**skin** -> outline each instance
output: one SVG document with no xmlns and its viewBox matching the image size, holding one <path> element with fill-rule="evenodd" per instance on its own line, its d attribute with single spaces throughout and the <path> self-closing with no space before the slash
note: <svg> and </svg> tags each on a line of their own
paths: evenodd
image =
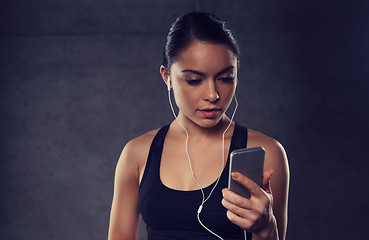
<svg viewBox="0 0 369 240">
<path fill-rule="evenodd" d="M 160 177 L 163 184 L 170 188 L 184 191 L 199 189 L 192 177 L 187 156 L 184 148 L 186 137 L 184 129 L 180 126 L 179 122 L 186 128 L 189 134 L 188 147 L 192 166 L 195 177 L 203 188 L 211 184 L 217 179 L 222 169 L 222 135 L 231 120 L 224 114 L 231 102 L 237 85 L 237 58 L 226 45 L 195 41 L 183 50 L 179 55 L 168 71 L 162 65 L 160 70 L 163 80 L 167 84 L 169 75 L 176 103 L 179 109 L 178 120 L 173 121 L 169 129 L 164 143 L 160 169 Z M 247 148 L 262 146 L 266 150 L 264 172 L 263 183 L 261 188 L 245 176 L 235 173 L 234 179 L 250 190 L 251 198 L 246 199 L 224 188 L 222 205 L 228 209 L 227 216 L 231 222 L 253 233 L 253 239 L 284 239 L 286 234 L 289 174 L 287 158 L 282 146 L 277 141 L 249 128 Z M 156 129 L 130 141 L 124 148 L 117 164 L 115 178 L 114 193 L 111 212 L 109 232 L 109 240 L 137 239 L 139 214 L 138 209 L 138 190 L 144 171 L 151 143 L 158 129 Z M 234 128 L 233 122 L 225 134 L 224 155 L 224 161 L 227 160 L 230 143 Z M 204 116 L 202 109 L 217 109 L 211 117 Z"/>
</svg>

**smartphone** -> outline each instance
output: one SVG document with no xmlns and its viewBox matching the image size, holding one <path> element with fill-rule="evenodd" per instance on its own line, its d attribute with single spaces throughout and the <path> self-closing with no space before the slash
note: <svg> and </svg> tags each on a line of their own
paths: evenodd
<svg viewBox="0 0 369 240">
<path fill-rule="evenodd" d="M 231 152 L 230 158 L 229 177 L 228 188 L 239 195 L 249 199 L 251 196 L 248 190 L 240 184 L 232 179 L 231 174 L 233 172 L 238 172 L 246 176 L 256 183 L 261 186 L 262 182 L 264 163 L 265 151 L 263 147 L 257 147 L 255 148 L 249 148 L 239 149 Z"/>
</svg>

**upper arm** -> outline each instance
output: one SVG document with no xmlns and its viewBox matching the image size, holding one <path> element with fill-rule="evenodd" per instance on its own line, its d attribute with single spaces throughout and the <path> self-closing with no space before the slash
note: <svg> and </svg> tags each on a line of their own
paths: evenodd
<svg viewBox="0 0 369 240">
<path fill-rule="evenodd" d="M 265 146 L 266 153 L 265 158 L 265 169 L 273 169 L 273 174 L 271 178 L 270 182 L 273 198 L 273 210 L 275 218 L 276 218 L 279 235 L 279 239 L 281 240 L 285 239 L 286 232 L 287 226 L 287 212 L 288 202 L 289 180 L 289 169 L 286 152 L 281 144 L 275 140 L 271 139 Z"/>
<path fill-rule="evenodd" d="M 119 159 L 116 167 L 114 185 L 114 192 L 111 210 L 109 229 L 109 240 L 137 239 L 138 233 L 138 224 L 139 220 L 138 205 L 139 174 L 138 161 L 133 145 L 130 141 L 124 148 Z"/>
</svg>

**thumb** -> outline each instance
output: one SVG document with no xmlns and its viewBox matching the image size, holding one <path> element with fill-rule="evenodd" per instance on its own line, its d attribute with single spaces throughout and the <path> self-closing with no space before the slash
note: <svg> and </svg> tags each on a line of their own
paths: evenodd
<svg viewBox="0 0 369 240">
<path fill-rule="evenodd" d="M 272 192 L 270 185 L 270 180 L 272 176 L 274 170 L 273 169 L 269 169 L 265 171 L 264 171 L 263 175 L 262 184 L 262 189 L 268 193 L 271 194 Z"/>
</svg>

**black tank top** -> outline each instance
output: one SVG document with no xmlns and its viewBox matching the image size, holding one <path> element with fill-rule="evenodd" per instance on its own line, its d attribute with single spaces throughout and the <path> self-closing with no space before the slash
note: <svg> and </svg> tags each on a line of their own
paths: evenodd
<svg viewBox="0 0 369 240">
<path fill-rule="evenodd" d="M 146 225 L 149 240 L 182 239 L 217 239 L 199 224 L 197 218 L 197 210 L 201 203 L 202 195 L 200 190 L 184 191 L 169 188 L 162 183 L 160 177 L 160 165 L 163 146 L 169 125 L 161 128 L 156 135 L 151 145 L 143 177 L 139 189 L 139 210 Z M 226 209 L 221 205 L 222 195 L 221 190 L 227 187 L 228 183 L 229 163 L 229 155 L 219 182 L 211 196 L 204 205 L 200 217 L 203 224 L 224 239 L 243 239 L 244 235 L 243 230 L 229 221 L 226 215 Z M 232 137 L 229 152 L 231 152 L 236 149 L 245 148 L 247 144 L 247 129 L 241 126 L 236 123 Z M 208 196 L 215 183 L 203 189 L 206 198 Z M 248 233 L 247 239 L 251 239 L 251 234 Z"/>
</svg>

